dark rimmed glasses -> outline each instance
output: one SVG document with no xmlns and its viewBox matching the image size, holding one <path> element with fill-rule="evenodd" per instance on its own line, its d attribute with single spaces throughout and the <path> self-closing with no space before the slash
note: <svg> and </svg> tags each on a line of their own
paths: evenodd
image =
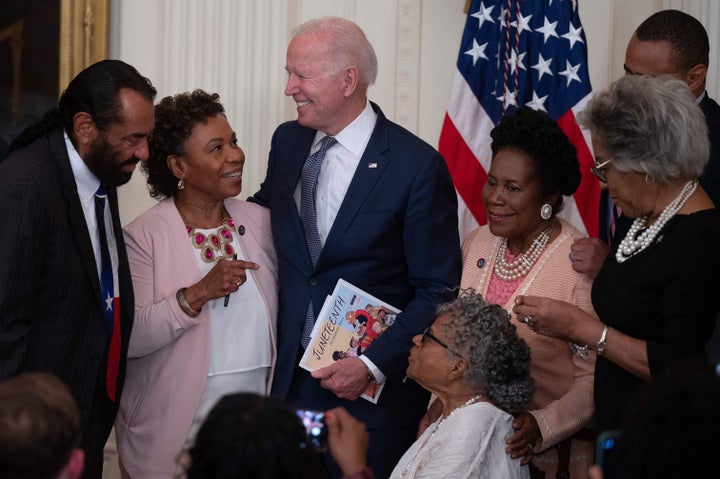
<svg viewBox="0 0 720 479">
<path fill-rule="evenodd" d="M 426 327 L 424 331 L 422 336 L 421 343 L 425 343 L 427 337 L 428 338 L 432 340 L 441 346 L 446 349 L 448 349 L 448 346 L 441 341 L 435 336 L 430 332 L 430 327 Z"/>
<path fill-rule="evenodd" d="M 590 170 L 602 183 L 607 183 L 606 174 L 606 167 L 610 164 L 612 160 L 607 160 L 590 168 Z"/>
</svg>

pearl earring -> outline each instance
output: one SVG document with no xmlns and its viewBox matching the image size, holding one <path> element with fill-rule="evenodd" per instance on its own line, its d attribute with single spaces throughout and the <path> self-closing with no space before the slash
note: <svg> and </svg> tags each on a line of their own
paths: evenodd
<svg viewBox="0 0 720 479">
<path fill-rule="evenodd" d="M 540 210 L 540 215 L 543 220 L 547 220 L 551 218 L 552 214 L 552 206 L 548 203 L 544 203 L 546 204 L 543 204 Z"/>
<path fill-rule="evenodd" d="M 178 180 L 177 189 L 181 191 L 184 190 L 184 182 L 182 178 L 181 178 Z"/>
</svg>

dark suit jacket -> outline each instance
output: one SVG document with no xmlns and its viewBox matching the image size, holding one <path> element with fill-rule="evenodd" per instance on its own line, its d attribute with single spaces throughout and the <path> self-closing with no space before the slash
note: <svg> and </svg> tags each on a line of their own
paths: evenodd
<svg viewBox="0 0 720 479">
<path fill-rule="evenodd" d="M 280 308 L 278 320 L 278 356 L 272 391 L 273 395 L 286 400 L 294 375 L 302 374 L 297 366 L 301 334 L 307 306 L 311 299 L 316 314 L 341 277 L 375 296 L 403 310 L 393 325 L 363 353 L 389 378 L 377 406 L 361 399 L 352 402 L 340 400 L 320 387 L 319 382 L 311 378 L 306 380 L 314 390 L 312 403 L 303 407 L 325 408 L 341 405 L 367 424 L 369 429 L 415 424 L 427 404 L 428 395 L 410 380 L 403 384 L 411 339 L 434 321 L 436 305 L 455 298 L 457 291 L 450 291 L 459 284 L 461 266 L 457 220 L 457 198 L 445 162 L 436 150 L 399 126 L 386 119 L 378 107 L 372 104 L 378 116 L 377 123 L 320 255 L 316 269 L 312 267 L 299 215 L 293 195 L 316 132 L 293 121 L 280 125 L 273 136 L 266 179 L 252 200 L 270 208 L 273 235 L 278 255 L 280 287 Z"/>
<path fill-rule="evenodd" d="M 0 379 L 5 379 L 26 371 L 41 370 L 53 372 L 69 386 L 80 408 L 85 441 L 105 441 L 107 437 L 101 438 L 86 437 L 94 394 L 105 392 L 105 368 L 109 334 L 106 328 L 97 269 L 91 242 L 61 130 L 57 130 L 12 153 L 0 165 Z M 117 389 L 119 398 L 124 380 L 126 355 L 134 313 L 134 298 L 118 210 L 116 190 L 112 187 L 108 192 L 119 259 L 119 287 L 121 302 L 121 363 Z M 116 403 L 107 428 L 108 434 L 116 411 Z"/>
<path fill-rule="evenodd" d="M 720 105 L 708 96 L 706 91 L 704 99 L 700 102 L 701 109 L 705 115 L 711 147 L 709 161 L 699 179 L 701 185 L 709 195 L 717 207 L 720 207 Z"/>
</svg>

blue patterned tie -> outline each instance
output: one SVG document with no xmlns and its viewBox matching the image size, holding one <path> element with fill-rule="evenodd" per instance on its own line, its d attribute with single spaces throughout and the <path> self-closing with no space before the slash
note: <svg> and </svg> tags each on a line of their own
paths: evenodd
<svg viewBox="0 0 720 479">
<path fill-rule="evenodd" d="M 98 231 L 100 243 L 101 263 L 101 295 L 105 308 L 105 318 L 109 333 L 111 333 L 113 328 L 113 319 L 112 300 L 114 296 L 113 274 L 109 251 L 105 221 L 105 205 L 107 196 L 105 187 L 102 183 L 95 194 L 95 208 Z"/>
<path fill-rule="evenodd" d="M 333 137 L 327 136 L 322 138 L 320 148 L 307 159 L 303 167 L 300 181 L 301 185 L 300 215 L 307 245 L 313 267 L 316 267 L 321 249 L 321 244 L 317 227 L 316 201 L 316 194 L 318 178 L 326 152 L 337 140 Z M 308 345 L 314 322 L 313 304 L 309 303 L 301 338 L 301 343 L 304 349 Z"/>
<path fill-rule="evenodd" d="M 105 220 L 105 206 L 107 196 L 105 186 L 101 183 L 95 194 L 95 210 L 100 244 L 101 260 L 101 273 L 100 277 L 101 287 L 101 293 L 104 310 L 106 326 L 110 340 L 108 347 L 108 352 L 106 370 L 106 390 L 109 397 L 113 402 L 117 400 L 116 394 L 117 380 L 119 369 L 121 349 L 121 335 L 119 315 L 120 308 L 119 299 L 114 293 L 114 279 L 108 244 Z"/>
</svg>

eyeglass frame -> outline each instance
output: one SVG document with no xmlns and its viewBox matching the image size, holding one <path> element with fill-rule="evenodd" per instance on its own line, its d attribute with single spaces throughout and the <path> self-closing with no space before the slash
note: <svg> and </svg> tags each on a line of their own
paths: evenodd
<svg viewBox="0 0 720 479">
<path fill-rule="evenodd" d="M 604 170 L 612 161 L 612 159 L 608 159 L 600 164 L 595 164 L 595 166 L 591 167 L 590 170 L 598 179 L 600 182 L 607 183 L 606 175 Z"/>
<path fill-rule="evenodd" d="M 448 349 L 448 345 L 447 345 L 440 340 L 430 332 L 430 327 L 426 327 L 422 334 L 421 344 L 425 343 L 426 338 L 429 338 L 441 346 L 446 349 Z"/>
</svg>

